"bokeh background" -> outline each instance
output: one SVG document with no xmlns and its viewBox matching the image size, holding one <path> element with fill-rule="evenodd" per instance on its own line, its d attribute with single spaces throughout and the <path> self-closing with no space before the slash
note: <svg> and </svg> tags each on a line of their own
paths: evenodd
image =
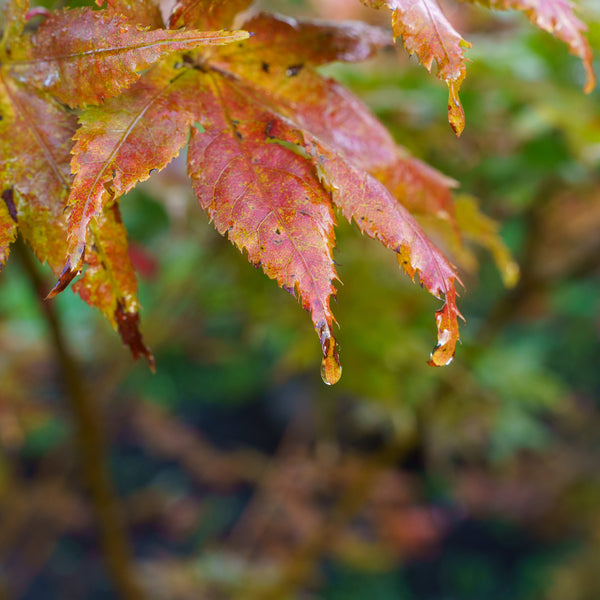
<svg viewBox="0 0 600 600">
<path fill-rule="evenodd" d="M 306 312 L 213 230 L 191 193 L 181 158 L 121 200 L 139 275 L 144 336 L 156 355 L 157 373 L 134 361 L 104 319 L 67 290 L 53 304 L 92 412 L 83 414 L 69 403 L 46 313 L 40 308 L 26 256 L 12 257 L 0 275 L 0 598 L 30 600 L 198 600 L 598 600 L 600 594 L 600 91 L 582 94 L 583 69 L 563 44 L 532 27 L 521 14 L 490 12 L 467 5 L 444 3 L 445 14 L 473 45 L 462 95 L 468 125 L 459 141 L 446 123 L 447 89 L 402 51 L 387 51 L 365 64 L 328 66 L 324 71 L 344 82 L 373 108 L 401 145 L 461 183 L 457 196 L 467 207 L 476 199 L 484 213 L 495 220 L 522 273 L 517 287 L 506 289 L 490 252 L 475 244 L 462 251 L 448 247 L 466 285 L 459 306 L 467 320 L 454 364 L 435 370 L 425 364 L 435 340 L 434 312 L 440 304 L 399 272 L 394 256 L 340 220 L 336 257 L 341 281 L 336 308 L 344 373 L 338 386 L 326 387 L 319 378 L 320 348 Z M 389 12 L 368 10 L 354 0 L 263 2 L 262 7 L 300 16 L 365 19 L 387 26 Z M 579 2 L 589 26 L 589 40 L 600 58 L 600 5 L 594 0 Z M 91 490 L 107 473 L 115 496 L 104 501 L 115 528 L 102 528 L 102 504 Z M 91 464 L 82 449 L 90 436 L 105 447 Z M 442 245 L 446 239 L 433 223 L 423 223 Z M 48 290 L 52 284 L 48 270 L 37 270 Z"/>
</svg>

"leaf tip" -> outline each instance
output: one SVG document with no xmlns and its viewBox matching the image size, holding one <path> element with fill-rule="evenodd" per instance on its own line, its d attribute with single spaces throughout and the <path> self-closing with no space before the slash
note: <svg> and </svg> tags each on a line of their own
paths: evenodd
<svg viewBox="0 0 600 600">
<path fill-rule="evenodd" d="M 67 263 L 60 275 L 58 280 L 54 287 L 50 291 L 45 298 L 46 301 L 53 298 L 65 289 L 66 289 L 71 282 L 81 271 L 80 265 L 74 268 L 68 263 Z"/>
<path fill-rule="evenodd" d="M 138 312 L 130 312 L 126 310 L 122 304 L 118 301 L 115 313 L 115 318 L 120 336 L 124 344 L 129 347 L 135 360 L 142 356 L 146 358 L 150 370 L 155 374 L 156 368 L 154 356 L 148 347 L 144 342 L 139 327 L 140 318 Z"/>
</svg>

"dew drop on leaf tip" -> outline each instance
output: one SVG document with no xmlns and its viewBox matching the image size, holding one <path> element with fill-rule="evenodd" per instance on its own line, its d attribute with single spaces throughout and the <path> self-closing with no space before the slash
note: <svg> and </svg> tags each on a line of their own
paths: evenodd
<svg viewBox="0 0 600 600">
<path fill-rule="evenodd" d="M 430 355 L 430 359 L 427 363 L 431 366 L 438 367 L 442 367 L 450 365 L 454 359 L 454 353 L 450 354 L 444 348 L 437 345 L 436 347 Z"/>
<path fill-rule="evenodd" d="M 328 385 L 333 385 L 337 383 L 341 377 L 342 368 L 336 353 L 332 352 L 323 358 L 321 366 L 321 376 L 324 383 Z"/>
<path fill-rule="evenodd" d="M 342 369 L 339 358 L 337 343 L 330 330 L 326 322 L 323 321 L 318 324 L 318 331 L 321 344 L 323 351 L 323 358 L 321 366 L 321 376 L 324 383 L 328 385 L 332 385 L 338 382 L 341 377 Z"/>
</svg>

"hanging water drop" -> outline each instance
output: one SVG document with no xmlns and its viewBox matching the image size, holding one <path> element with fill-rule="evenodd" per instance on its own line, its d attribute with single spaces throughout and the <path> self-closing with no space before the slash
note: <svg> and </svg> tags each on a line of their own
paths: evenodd
<svg viewBox="0 0 600 600">
<path fill-rule="evenodd" d="M 338 382 L 341 376 L 342 370 L 338 353 L 338 345 L 329 328 L 326 323 L 321 323 L 318 330 L 324 357 L 321 366 L 321 376 L 325 384 L 332 385 Z"/>
<path fill-rule="evenodd" d="M 342 369 L 337 352 L 337 350 L 324 357 L 321 366 L 321 376 L 325 384 L 329 385 L 333 385 L 338 382 L 341 377 Z"/>
</svg>

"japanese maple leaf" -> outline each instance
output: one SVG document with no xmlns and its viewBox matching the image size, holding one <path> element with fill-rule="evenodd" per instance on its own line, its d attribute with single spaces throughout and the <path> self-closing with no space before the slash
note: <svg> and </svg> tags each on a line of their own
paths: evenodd
<svg viewBox="0 0 600 600">
<path fill-rule="evenodd" d="M 69 257 L 56 289 L 61 290 L 76 275 L 92 222 L 153 169 L 162 169 L 189 139 L 188 170 L 195 194 L 221 234 L 225 235 L 282 287 L 293 293 L 310 313 L 323 353 L 322 375 L 327 384 L 338 381 L 341 371 L 330 303 L 336 277 L 333 259 L 335 208 L 398 254 L 401 264 L 410 276 L 417 274 L 425 288 L 445 302 L 438 315 L 438 342 L 430 364 L 447 364 L 452 358 L 458 334 L 454 268 L 426 236 L 400 201 L 405 200 L 427 211 L 452 211 L 449 189 L 453 182 L 412 158 L 395 144 L 385 129 L 358 99 L 334 81 L 321 77 L 314 67 L 335 60 L 360 61 L 391 41 L 386 33 L 363 24 L 332 24 L 286 19 L 271 15 L 256 15 L 240 25 L 255 36 L 226 46 L 200 48 L 164 57 L 119 95 L 82 111 L 71 163 L 74 179 L 69 200 Z M 178 27 L 231 27 L 236 10 L 245 8 L 247 2 L 224 3 L 213 0 L 183 0 L 176 5 L 169 23 Z"/>
<path fill-rule="evenodd" d="M 437 76 L 447 83 L 449 91 L 448 110 L 449 122 L 456 134 L 460 136 L 465 126 L 465 116 L 459 97 L 459 89 L 466 75 L 466 68 L 464 50 L 472 46 L 454 28 L 443 13 L 436 0 L 362 0 L 365 5 L 377 8 L 386 6 L 392 10 L 392 25 L 394 36 L 401 39 L 408 53 L 416 55 L 423 66 L 430 72 L 434 61 L 437 65 Z"/>
<path fill-rule="evenodd" d="M 14 77 L 29 85 L 49 93 L 72 108 L 100 102 L 117 94 L 137 80 L 141 71 L 173 52 L 190 50 L 199 46 L 228 43 L 248 36 L 246 32 L 204 31 L 189 30 L 175 31 L 163 29 L 149 30 L 138 23 L 149 20 L 144 17 L 144 11 L 140 11 L 137 20 L 133 21 L 116 11 L 120 3 L 111 2 L 115 9 L 96 11 L 86 8 L 74 9 L 50 14 L 40 26 L 31 40 L 26 39 L 23 44 L 16 43 L 11 49 L 11 68 Z M 141 8 L 149 3 L 140 3 Z"/>
<path fill-rule="evenodd" d="M 3 263 L 8 256 L 10 243 L 14 240 L 18 231 L 42 262 L 47 262 L 57 276 L 62 269 L 67 248 L 66 238 L 67 224 L 65 213 L 71 182 L 70 163 L 71 140 L 76 128 L 76 118 L 52 98 L 21 84 L 11 68 L 14 44 L 25 45 L 20 35 L 26 20 L 27 2 L 15 2 L 8 5 L 5 14 L 5 27 L 0 49 L 0 186 L 3 203 L 0 201 L 0 257 Z M 124 341 L 136 355 L 145 355 L 152 365 L 152 356 L 142 340 L 137 324 L 138 320 L 137 283 L 127 255 L 127 245 L 123 245 L 119 262 L 119 271 L 124 274 L 117 283 L 111 273 L 111 262 L 106 260 L 100 244 L 92 244 L 86 254 L 86 264 L 94 267 L 79 283 L 78 290 L 88 303 L 99 308 L 121 332 Z"/>
<path fill-rule="evenodd" d="M 464 50 L 471 47 L 454 28 L 442 12 L 436 0 L 361 0 L 365 5 L 375 8 L 387 7 L 392 10 L 392 27 L 395 38 L 401 38 L 404 46 L 410 54 L 415 54 L 423 66 L 431 72 L 433 61 L 437 63 L 437 76 L 447 83 L 449 90 L 448 113 L 449 122 L 456 134 L 460 136 L 465 126 L 465 117 L 458 93 L 466 74 L 466 60 L 464 56 Z M 596 80 L 592 63 L 592 51 L 584 35 L 587 28 L 573 13 L 573 4 L 568 0 L 467 0 L 472 3 L 482 4 L 490 8 L 505 10 L 514 9 L 523 11 L 531 22 L 568 44 L 571 52 L 581 58 L 587 75 L 584 91 L 589 92 L 594 88 Z"/>
<path fill-rule="evenodd" d="M 138 72 L 172 51 L 195 47 L 199 44 L 225 43 L 233 36 L 224 32 L 151 32 L 125 21 L 124 17 L 111 11 L 64 11 L 49 16 L 32 37 L 22 34 L 29 6 L 25 0 L 15 0 L 7 4 L 4 13 L 4 27 L 0 48 L 0 248 L 0 264 L 7 259 L 11 243 L 19 231 L 40 260 L 49 264 L 57 276 L 61 273 L 68 250 L 66 210 L 72 182 L 70 162 L 73 137 L 77 126 L 76 118 L 57 101 L 76 106 L 114 95 L 139 77 Z M 153 356 L 143 342 L 138 328 L 139 308 L 135 275 L 128 255 L 126 235 L 120 219 L 117 204 L 99 211 L 81 248 L 80 267 L 87 267 L 86 273 L 74 288 L 88 303 L 100 309 L 119 332 L 136 357 L 143 354 L 153 366 Z M 151 23 L 157 17 L 149 2 L 137 5 L 137 22 Z"/>
</svg>

